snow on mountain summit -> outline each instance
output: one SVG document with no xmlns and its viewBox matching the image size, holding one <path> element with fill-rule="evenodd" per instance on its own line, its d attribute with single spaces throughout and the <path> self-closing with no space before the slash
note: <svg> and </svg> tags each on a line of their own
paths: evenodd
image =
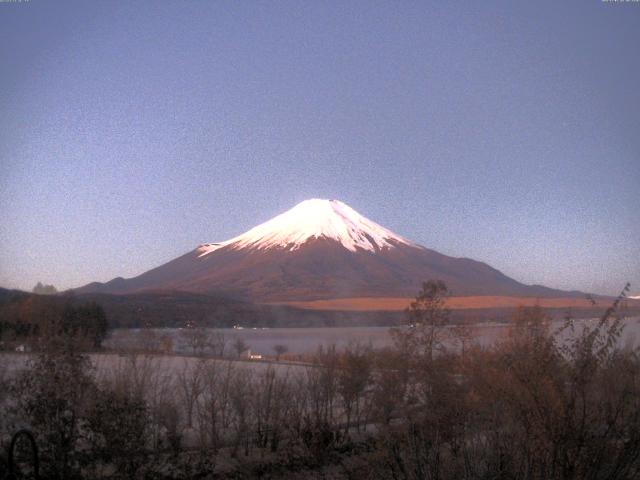
<svg viewBox="0 0 640 480">
<path fill-rule="evenodd" d="M 302 202 L 286 212 L 238 236 L 224 242 L 201 245 L 198 250 L 199 258 L 226 246 L 236 249 L 249 248 L 254 249 L 285 248 L 295 250 L 311 238 L 323 238 L 335 240 L 350 251 L 361 249 L 373 252 L 387 248 L 392 248 L 400 244 L 418 246 L 361 215 L 347 205 L 337 200 L 311 199 Z"/>
</svg>

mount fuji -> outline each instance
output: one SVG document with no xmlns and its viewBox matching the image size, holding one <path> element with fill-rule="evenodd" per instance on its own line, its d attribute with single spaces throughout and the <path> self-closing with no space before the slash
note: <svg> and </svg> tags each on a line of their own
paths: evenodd
<svg viewBox="0 0 640 480">
<path fill-rule="evenodd" d="M 117 278 L 105 283 L 92 283 L 80 288 L 75 292 L 122 294 L 156 291 L 181 291 L 199 293 L 229 292 L 261 302 L 274 302 L 361 297 L 414 297 L 424 280 L 443 279 L 455 295 L 492 295 L 542 297 L 575 296 L 579 292 L 567 292 L 536 285 L 524 285 L 486 264 L 471 259 L 450 257 L 416 244 L 366 218 L 342 202 L 335 200 L 310 199 L 238 236 L 222 242 L 202 244 L 191 251 L 165 264 L 129 279 Z"/>
</svg>

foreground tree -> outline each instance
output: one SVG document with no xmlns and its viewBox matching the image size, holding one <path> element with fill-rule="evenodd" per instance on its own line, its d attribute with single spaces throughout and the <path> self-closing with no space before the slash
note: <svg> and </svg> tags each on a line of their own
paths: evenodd
<svg viewBox="0 0 640 480">
<path fill-rule="evenodd" d="M 370 348 L 357 345 L 349 345 L 340 357 L 340 369 L 338 375 L 338 391 L 342 399 L 345 416 L 345 434 L 349 432 L 353 422 L 359 432 L 364 409 L 365 412 L 369 409 L 363 408 L 365 393 L 369 387 L 372 379 L 372 370 L 371 353 Z"/>
<path fill-rule="evenodd" d="M 12 392 L 16 403 L 13 408 L 15 417 L 25 422 L 34 433 L 43 459 L 43 472 L 48 478 L 61 479 L 79 478 L 83 457 L 80 452 L 81 430 L 81 421 L 86 415 L 90 399 L 94 396 L 95 386 L 88 358 L 74 350 L 70 342 L 60 345 L 50 345 L 34 359 L 28 363 L 27 369 L 19 375 L 12 387 Z"/>
<path fill-rule="evenodd" d="M 127 393 L 114 391 L 109 389 L 100 389 L 87 413 L 87 425 L 89 432 L 89 443 L 91 447 L 91 454 L 90 463 L 93 467 L 94 473 L 99 473 L 95 467 L 102 465 L 114 465 L 117 476 L 121 478 L 134 478 L 137 472 L 145 462 L 146 448 L 148 438 L 149 418 L 146 405 L 143 399 Z"/>
<path fill-rule="evenodd" d="M 411 367 L 411 389 L 415 394 L 400 414 L 402 420 L 385 430 L 378 450 L 385 452 L 383 464 L 390 477 L 403 479 L 512 478 L 537 480 L 548 479 L 636 479 L 640 473 L 640 357 L 637 350 L 621 350 L 618 343 L 621 327 L 616 302 L 595 325 L 570 321 L 561 331 L 554 331 L 549 316 L 539 307 L 518 308 L 515 313 L 504 339 L 488 349 L 472 348 L 458 363 L 444 353 L 426 363 L 414 362 Z M 567 330 L 572 330 L 569 336 L 559 335 Z"/>
<path fill-rule="evenodd" d="M 446 301 L 449 296 L 449 291 L 445 282 L 431 280 L 424 283 L 421 290 L 405 312 L 408 325 L 407 329 L 393 329 L 392 334 L 396 348 L 408 355 L 414 356 L 416 355 L 425 356 L 429 359 L 433 358 L 435 352 L 443 349 L 444 333 L 443 329 L 450 321 L 450 312 L 446 307 Z"/>
</svg>

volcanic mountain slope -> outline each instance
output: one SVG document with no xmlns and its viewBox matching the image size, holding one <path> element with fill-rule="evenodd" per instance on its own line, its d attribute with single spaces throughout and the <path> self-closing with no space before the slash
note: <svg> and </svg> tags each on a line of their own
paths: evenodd
<svg viewBox="0 0 640 480">
<path fill-rule="evenodd" d="M 453 258 L 415 244 L 368 219 L 340 201 L 313 199 L 302 202 L 290 210 L 226 242 L 205 244 L 163 265 L 130 279 L 117 278 L 103 284 L 93 283 L 78 289 L 79 293 L 96 292 L 117 294 L 159 290 L 177 290 L 200 293 L 219 292 L 234 292 L 258 301 L 278 301 L 360 297 L 414 296 L 424 280 L 437 279 L 444 280 L 455 295 L 501 295 L 556 297 L 579 294 L 519 283 L 484 263 L 465 258 Z"/>
</svg>

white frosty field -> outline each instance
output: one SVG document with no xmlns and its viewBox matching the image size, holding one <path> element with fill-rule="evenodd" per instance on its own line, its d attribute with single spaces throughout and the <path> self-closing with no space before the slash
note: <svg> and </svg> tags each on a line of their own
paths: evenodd
<svg viewBox="0 0 640 480">
<path fill-rule="evenodd" d="M 178 356 L 172 355 L 137 355 L 141 372 L 148 369 L 171 376 L 193 366 L 198 362 L 202 361 L 203 357 Z M 89 355 L 98 378 L 127 369 L 131 360 L 131 356 L 114 353 L 94 353 Z M 222 360 L 206 359 L 207 362 L 214 362 L 222 368 L 230 364 L 236 370 L 249 370 L 258 373 L 269 368 L 275 368 L 278 374 L 284 375 L 304 369 L 304 366 L 270 362 Z M 0 374 L 10 375 L 25 367 L 27 361 L 33 355 L 24 353 L 2 352 L 0 356 Z"/>
</svg>

